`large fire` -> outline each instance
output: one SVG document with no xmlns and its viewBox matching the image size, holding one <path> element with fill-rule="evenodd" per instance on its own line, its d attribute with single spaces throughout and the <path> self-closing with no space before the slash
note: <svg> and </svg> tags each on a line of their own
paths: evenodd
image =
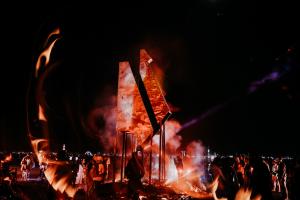
<svg viewBox="0 0 300 200">
<path fill-rule="evenodd" d="M 160 144 L 161 140 L 160 136 L 156 135 L 152 138 L 153 144 L 147 143 L 144 147 L 145 152 L 152 152 L 152 168 L 145 167 L 148 172 L 157 172 L 159 168 L 164 167 L 166 170 L 162 178 L 164 184 L 172 187 L 177 193 L 186 193 L 195 197 L 201 197 L 202 192 L 206 190 L 200 179 L 203 174 L 202 160 L 204 152 L 204 148 L 200 141 L 196 141 L 192 142 L 183 149 L 181 143 L 182 137 L 176 134 L 182 129 L 180 123 L 175 120 L 165 121 L 170 113 L 170 110 L 164 98 L 164 94 L 159 85 L 150 66 L 153 61 L 145 50 L 141 50 L 139 72 L 147 93 L 155 118 L 157 124 L 165 123 L 165 150 L 166 156 L 162 156 L 161 148 Z M 112 134 L 107 134 L 116 123 L 117 132 L 127 132 L 136 138 L 129 141 L 133 144 L 142 144 L 155 134 L 154 132 L 153 125 L 150 121 L 149 114 L 145 107 L 145 102 L 141 95 L 131 68 L 129 62 L 119 62 L 119 77 L 116 116 L 111 114 L 116 110 L 114 106 L 107 108 L 96 108 L 92 110 L 88 116 L 87 121 L 88 128 L 100 135 L 108 138 L 104 140 L 111 142 Z M 47 168 L 44 173 L 46 178 L 50 184 L 55 190 L 66 194 L 70 197 L 74 196 L 78 188 L 70 184 L 71 174 L 68 162 L 62 161 L 58 161 L 46 156 L 39 156 L 41 151 L 46 154 L 50 152 L 47 137 L 41 138 L 35 138 L 31 135 L 30 139 L 32 144 L 33 150 L 39 161 L 47 163 Z M 50 60 L 51 52 L 55 44 L 60 37 L 58 28 L 50 34 L 45 45 L 45 49 L 38 58 L 36 65 L 35 76 L 37 80 L 37 91 L 38 117 L 39 121 L 47 122 L 47 117 L 45 114 L 45 104 L 42 90 L 45 77 Z M 94 125 L 94 118 L 101 114 L 105 119 L 116 122 L 111 124 L 102 132 Z M 117 169 L 115 176 L 116 181 L 123 179 Z M 161 166 L 158 156 L 163 159 L 165 164 Z M 160 175 L 153 173 L 153 178 L 159 179 Z"/>
<path fill-rule="evenodd" d="M 117 103 L 117 120 L 116 122 L 117 132 L 129 132 L 136 135 L 137 140 L 138 144 L 142 144 L 152 135 L 154 130 L 150 122 L 149 115 L 146 110 L 145 106 L 138 87 L 138 84 L 135 79 L 129 62 L 119 62 L 118 98 Z M 151 68 L 151 64 L 153 60 L 147 53 L 143 48 L 140 52 L 140 58 L 139 73 L 144 85 L 152 108 L 155 116 L 156 123 L 158 124 L 162 123 L 164 119 L 170 111 L 170 110 L 164 98 L 163 93 L 157 81 Z"/>
<path fill-rule="evenodd" d="M 71 170 L 68 170 L 69 166 L 67 162 L 54 160 L 50 157 L 40 156 L 40 152 L 45 152 L 46 156 L 50 152 L 48 139 L 44 134 L 44 138 L 35 138 L 30 131 L 29 133 L 33 151 L 38 159 L 39 164 L 43 162 L 47 164 L 47 168 L 44 172 L 45 176 L 49 183 L 55 190 L 65 194 L 70 197 L 73 197 L 75 194 L 77 189 L 70 184 Z M 45 104 L 42 90 L 46 72 L 50 69 L 49 64 L 53 47 L 60 37 L 60 33 L 59 28 L 50 33 L 45 44 L 44 48 L 45 48 L 39 56 L 36 63 L 35 70 L 35 77 L 37 80 L 38 86 L 35 88 L 36 92 L 36 99 L 38 106 L 38 111 L 37 115 L 39 122 L 47 122 L 47 118 L 44 113 L 44 108 Z M 48 130 L 38 130 L 44 133 Z"/>
</svg>

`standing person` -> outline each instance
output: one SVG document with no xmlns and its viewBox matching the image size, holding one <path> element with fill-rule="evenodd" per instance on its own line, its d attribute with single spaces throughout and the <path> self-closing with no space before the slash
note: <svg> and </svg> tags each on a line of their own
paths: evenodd
<svg viewBox="0 0 300 200">
<path fill-rule="evenodd" d="M 279 158 L 278 171 L 278 178 L 280 186 L 281 192 L 280 190 L 282 197 L 282 199 L 287 200 L 288 200 L 288 196 L 287 181 L 287 177 L 286 166 L 282 158 Z"/>
<path fill-rule="evenodd" d="M 93 159 L 88 163 L 87 168 L 86 182 L 87 187 L 87 191 L 89 198 L 93 199 L 94 198 L 93 195 L 96 195 L 95 190 L 96 186 L 99 184 L 100 184 L 104 183 L 105 173 L 105 167 L 103 163 L 103 158 L 101 155 L 97 154 L 96 153 L 93 157 Z"/>
<path fill-rule="evenodd" d="M 105 173 L 105 169 L 103 157 L 100 155 L 95 155 L 94 157 L 94 161 L 95 161 L 90 172 L 90 173 L 93 178 L 93 180 L 98 182 L 99 183 L 104 183 Z"/>
<path fill-rule="evenodd" d="M 276 160 L 275 158 L 272 162 L 272 169 L 271 167 L 272 171 L 271 170 L 272 178 L 272 191 L 274 192 L 278 192 L 282 189 L 280 189 L 280 185 L 278 177 L 278 170 L 279 166 L 277 161 Z"/>
<path fill-rule="evenodd" d="M 182 179 L 183 173 L 183 163 L 182 156 L 180 151 L 177 151 L 177 154 L 175 158 L 174 159 L 174 163 L 176 167 L 178 177 L 178 181 L 180 181 Z"/>
<path fill-rule="evenodd" d="M 28 181 L 30 174 L 31 170 L 34 166 L 34 161 L 32 157 L 28 154 L 26 156 L 25 155 L 21 161 L 21 166 L 22 178 L 24 181 Z"/>
<path fill-rule="evenodd" d="M 253 168 L 252 172 L 250 176 L 250 186 L 252 189 L 252 196 L 261 195 L 262 199 L 271 200 L 273 200 L 272 191 L 272 181 L 271 172 L 270 172 L 268 167 L 265 163 L 261 157 L 255 155 L 250 157 L 250 164 Z"/>
<path fill-rule="evenodd" d="M 106 162 L 106 178 L 104 179 L 108 180 L 109 178 L 109 169 L 111 162 L 110 157 L 107 157 L 105 164 Z"/>
<path fill-rule="evenodd" d="M 128 195 L 129 199 L 139 199 L 139 191 L 143 188 L 141 180 L 143 177 L 145 173 L 143 162 L 143 150 L 141 146 L 139 146 L 141 145 L 137 146 L 136 151 L 132 153 L 132 157 L 131 158 L 128 162 L 125 169 L 125 174 L 128 179 Z"/>
<path fill-rule="evenodd" d="M 57 157 L 57 159 L 60 161 L 69 161 L 68 153 L 66 147 L 65 143 L 64 145 L 63 143 L 62 148 L 59 152 L 58 150 Z"/>
<path fill-rule="evenodd" d="M 80 185 L 85 184 L 85 171 L 86 165 L 84 157 L 81 161 L 81 163 L 79 165 L 77 174 L 75 184 L 76 184 Z"/>
<path fill-rule="evenodd" d="M 45 180 L 46 178 L 45 179 L 45 175 L 44 173 L 47 168 L 47 160 L 45 152 L 41 151 L 39 151 L 38 155 L 38 159 L 40 171 L 40 175 L 39 175 L 41 180 Z"/>
</svg>

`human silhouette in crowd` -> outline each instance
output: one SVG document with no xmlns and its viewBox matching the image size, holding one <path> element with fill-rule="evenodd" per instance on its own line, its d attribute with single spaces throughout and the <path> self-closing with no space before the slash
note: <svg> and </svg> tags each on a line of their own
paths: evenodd
<svg viewBox="0 0 300 200">
<path fill-rule="evenodd" d="M 244 185 L 245 171 L 244 169 L 245 165 L 242 155 L 241 157 L 237 156 L 235 158 L 235 166 L 234 166 L 236 173 L 237 178 L 237 182 L 239 186 L 240 187 Z"/>
<path fill-rule="evenodd" d="M 90 171 L 89 172 L 90 176 L 92 177 L 93 181 L 97 181 L 99 183 L 104 183 L 105 175 L 105 167 L 103 157 L 100 155 L 95 155 L 93 159 L 93 165 Z"/>
<path fill-rule="evenodd" d="M 235 163 L 233 159 L 228 157 L 226 158 L 216 157 L 218 158 L 215 158 L 211 165 L 210 169 L 210 173 L 211 173 L 213 178 L 213 182 L 215 182 L 217 178 L 218 180 L 218 186 L 216 190 L 216 196 L 217 198 L 221 198 L 234 199 L 236 193 L 239 187 L 238 184 L 236 173 L 234 167 L 234 163 Z"/>
<path fill-rule="evenodd" d="M 35 165 L 33 158 L 30 154 L 26 154 L 21 161 L 21 166 L 22 178 L 25 182 L 26 181 L 29 179 L 30 173 L 32 169 Z"/>
<path fill-rule="evenodd" d="M 269 168 L 262 158 L 254 155 L 250 157 L 250 165 L 252 169 L 251 168 L 250 177 L 250 188 L 252 188 L 252 197 L 254 197 L 261 194 L 262 200 L 271 200 L 273 199 L 272 192 L 272 181 L 271 174 Z"/>
<path fill-rule="evenodd" d="M 75 184 L 81 185 L 86 183 L 85 178 L 86 180 L 86 162 L 84 158 L 83 158 L 80 163 L 78 167 L 78 169 L 76 179 Z"/>
<path fill-rule="evenodd" d="M 58 151 L 57 155 L 57 159 L 60 161 L 68 161 L 69 160 L 67 151 L 65 143 L 64 145 L 63 143 L 62 148 L 60 151 Z"/>
<path fill-rule="evenodd" d="M 132 157 L 131 158 L 128 162 L 125 168 L 125 174 L 128 179 L 128 198 L 131 199 L 139 199 L 139 193 L 143 188 L 143 186 L 141 180 L 143 177 L 145 173 L 143 162 L 143 150 L 141 146 L 137 146 L 136 151 L 132 153 Z"/>
<path fill-rule="evenodd" d="M 277 190 L 277 192 L 280 191 L 280 187 L 278 175 L 278 163 L 275 159 L 273 160 L 272 161 L 271 173 L 272 179 L 272 191 L 276 192 Z"/>
<path fill-rule="evenodd" d="M 286 165 L 281 157 L 280 156 L 278 163 L 279 161 L 278 166 L 278 178 L 280 186 L 280 192 L 283 200 L 288 200 L 288 196 L 287 181 L 287 172 Z"/>
<path fill-rule="evenodd" d="M 300 199 L 300 188 L 299 190 L 300 186 L 300 158 L 298 157 L 295 161 L 293 169 L 293 174 L 291 182 L 291 198 L 292 200 L 296 200 Z"/>
<path fill-rule="evenodd" d="M 183 174 L 183 162 L 181 153 L 178 149 L 176 156 L 174 158 L 174 163 L 176 167 L 178 178 L 179 182 L 182 178 Z"/>
</svg>

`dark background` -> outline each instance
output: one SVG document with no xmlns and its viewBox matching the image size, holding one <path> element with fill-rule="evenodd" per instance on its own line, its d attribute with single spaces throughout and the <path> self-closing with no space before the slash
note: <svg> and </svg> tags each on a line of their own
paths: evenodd
<svg viewBox="0 0 300 200">
<path fill-rule="evenodd" d="M 78 120 L 81 115 L 85 115 L 93 107 L 95 98 L 103 99 L 116 93 L 119 60 L 125 59 L 129 50 L 138 47 L 145 47 L 157 63 L 164 70 L 165 78 L 164 86 L 167 100 L 179 110 L 171 116 L 182 124 L 196 118 L 197 122 L 180 132 L 186 143 L 194 139 L 199 139 L 214 150 L 226 153 L 255 152 L 273 154 L 278 153 L 295 155 L 299 150 L 297 136 L 300 130 L 299 125 L 299 50 L 297 46 L 299 40 L 298 21 L 300 13 L 294 1 L 273 2 L 226 0 L 204 0 L 206 1 L 158 2 L 154 1 L 131 3 L 120 2 L 76 3 L 65 4 L 59 3 L 40 3 L 32 6 L 13 3 L 2 7 L 1 17 L 0 90 L 1 94 L 0 135 L 0 150 L 30 150 L 26 129 L 26 93 L 37 56 L 41 52 L 43 41 L 54 27 L 61 27 L 63 37 L 54 50 L 53 61 L 60 66 L 51 76 L 47 82 L 47 97 L 53 109 L 50 113 L 50 129 L 54 134 L 52 141 L 57 144 L 66 143 L 73 150 L 85 150 L 89 148 L 101 148 L 96 141 L 86 136 L 80 128 Z M 249 88 L 254 81 L 261 80 L 275 70 L 285 73 L 278 79 L 263 82 L 254 92 L 249 93 Z M 106 105 L 104 100 L 100 104 Z"/>
</svg>

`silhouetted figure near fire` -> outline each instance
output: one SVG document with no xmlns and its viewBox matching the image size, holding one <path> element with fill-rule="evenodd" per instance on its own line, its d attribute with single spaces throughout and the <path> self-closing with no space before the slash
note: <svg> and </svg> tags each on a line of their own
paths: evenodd
<svg viewBox="0 0 300 200">
<path fill-rule="evenodd" d="M 300 199 L 300 189 L 299 191 L 300 185 L 300 158 L 297 158 L 295 161 L 295 165 L 293 169 L 294 173 L 292 177 L 291 184 L 291 199 Z"/>
<path fill-rule="evenodd" d="M 21 166 L 22 178 L 25 182 L 26 181 L 29 179 L 30 173 L 35 164 L 34 165 L 34 161 L 31 155 L 28 154 L 24 157 L 23 158 L 21 162 Z"/>
<path fill-rule="evenodd" d="M 96 194 L 95 188 L 99 185 L 104 183 L 105 173 L 105 167 L 103 162 L 103 158 L 101 155 L 97 154 L 96 153 L 93 157 L 93 159 L 89 161 L 88 165 L 87 163 L 86 181 L 87 187 L 87 191 L 89 198 L 93 199 Z"/>
<path fill-rule="evenodd" d="M 280 183 L 278 177 L 278 170 L 279 166 L 277 161 L 274 159 L 272 162 L 271 172 L 272 174 L 272 183 L 273 187 L 272 191 L 276 192 L 280 191 Z"/>
<path fill-rule="evenodd" d="M 183 173 L 183 163 L 182 156 L 180 151 L 178 151 L 176 157 L 174 159 L 174 163 L 176 167 L 178 177 L 178 181 L 182 179 Z"/>
<path fill-rule="evenodd" d="M 252 188 L 252 195 L 254 198 L 257 194 L 262 196 L 262 200 L 271 200 L 273 199 L 272 194 L 272 180 L 270 171 L 268 167 L 264 161 L 261 158 L 254 156 L 250 158 L 250 164 L 253 169 L 252 171 L 251 169 L 250 180 L 250 188 Z"/>
<path fill-rule="evenodd" d="M 66 149 L 66 145 L 64 143 L 62 147 L 62 148 L 57 154 L 57 159 L 60 161 L 69 161 L 68 154 Z"/>
<path fill-rule="evenodd" d="M 281 159 L 283 158 L 279 158 L 278 169 L 278 178 L 280 186 L 280 190 L 282 197 L 282 199 L 287 200 L 288 198 L 287 180 L 287 177 L 286 166 L 283 160 Z"/>
<path fill-rule="evenodd" d="M 128 162 L 125 169 L 125 174 L 128 179 L 128 198 L 131 199 L 139 199 L 139 191 L 143 188 L 141 180 L 145 173 L 144 167 L 143 164 L 143 150 L 141 146 L 138 146 L 135 153 L 134 151 L 131 158 Z"/>
</svg>

